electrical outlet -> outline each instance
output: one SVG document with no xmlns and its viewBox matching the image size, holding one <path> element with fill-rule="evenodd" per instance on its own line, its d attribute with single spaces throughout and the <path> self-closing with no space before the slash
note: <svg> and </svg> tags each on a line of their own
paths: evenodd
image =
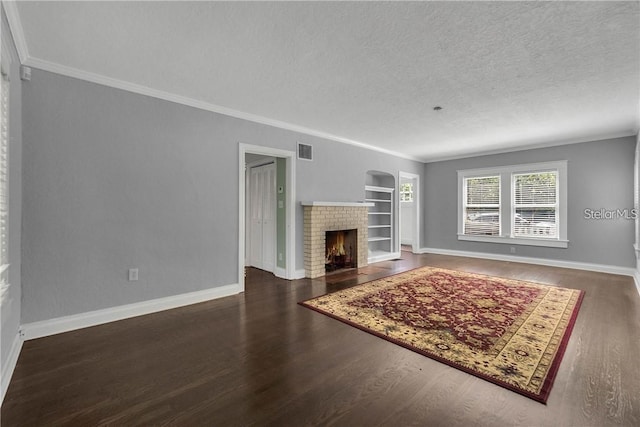
<svg viewBox="0 0 640 427">
<path fill-rule="evenodd" d="M 516 252 L 516 248 L 512 246 L 511 248 L 510 246 L 510 252 L 511 254 L 515 254 Z"/>
<path fill-rule="evenodd" d="M 138 268 L 130 268 L 128 271 L 128 280 L 131 281 L 138 281 L 139 272 Z"/>
</svg>

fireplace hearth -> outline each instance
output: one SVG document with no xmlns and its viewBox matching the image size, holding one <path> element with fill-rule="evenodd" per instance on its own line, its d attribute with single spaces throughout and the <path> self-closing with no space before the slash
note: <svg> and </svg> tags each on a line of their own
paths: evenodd
<svg viewBox="0 0 640 427">
<path fill-rule="evenodd" d="M 348 230 L 326 231 L 325 236 L 325 269 L 326 273 L 333 272 L 339 270 L 353 268 L 357 268 L 357 248 L 357 229 Z"/>
</svg>

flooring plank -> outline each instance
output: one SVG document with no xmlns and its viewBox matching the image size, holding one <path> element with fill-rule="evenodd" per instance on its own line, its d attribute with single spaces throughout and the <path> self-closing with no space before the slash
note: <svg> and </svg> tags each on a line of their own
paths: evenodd
<svg viewBox="0 0 640 427">
<path fill-rule="evenodd" d="M 403 251 L 401 260 L 377 263 L 362 269 L 311 280 L 284 281 L 257 269 L 247 269 L 246 293 L 207 302 L 25 342 L 0 413 L 2 426 L 201 425 L 330 425 L 343 426 L 372 425 L 525 426 L 640 426 L 640 300 L 631 277 L 559 268 L 431 254 L 416 255 Z M 299 301 L 425 265 L 525 280 L 585 290 L 586 296 L 546 406 L 298 305 Z"/>
</svg>

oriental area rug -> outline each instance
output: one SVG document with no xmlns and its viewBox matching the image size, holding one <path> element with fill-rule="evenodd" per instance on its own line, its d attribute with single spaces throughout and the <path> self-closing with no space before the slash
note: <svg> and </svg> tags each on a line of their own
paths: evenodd
<svg viewBox="0 0 640 427">
<path fill-rule="evenodd" d="M 382 338 L 543 403 L 547 400 L 578 313 L 585 291 L 550 286 L 523 281 L 429 267 L 423 267 L 414 270 L 359 285 L 305 301 L 300 304 Z"/>
</svg>

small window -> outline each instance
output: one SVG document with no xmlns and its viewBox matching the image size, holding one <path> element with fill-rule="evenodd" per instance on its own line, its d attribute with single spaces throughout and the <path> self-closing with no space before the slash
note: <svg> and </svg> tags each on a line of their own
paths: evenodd
<svg viewBox="0 0 640 427">
<path fill-rule="evenodd" d="M 413 190 L 413 184 L 411 183 L 405 183 L 400 185 L 400 201 L 403 202 L 412 202 L 414 201 Z"/>
</svg>

